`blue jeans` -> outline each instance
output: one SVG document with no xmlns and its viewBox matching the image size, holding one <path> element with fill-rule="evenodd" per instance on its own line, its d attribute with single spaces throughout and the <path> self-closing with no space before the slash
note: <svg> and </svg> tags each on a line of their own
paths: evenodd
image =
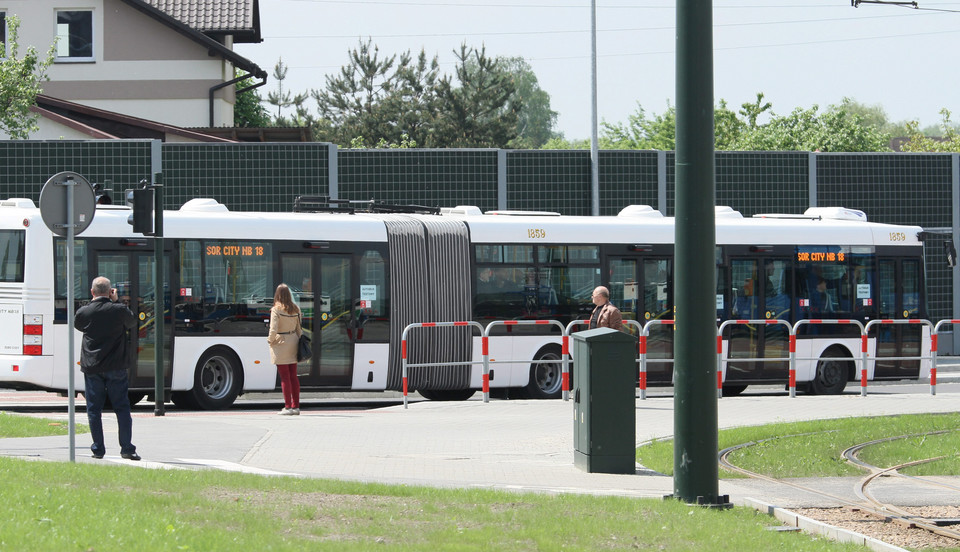
<svg viewBox="0 0 960 552">
<path fill-rule="evenodd" d="M 108 397 L 117 418 L 119 439 L 122 454 L 131 454 L 136 452 L 136 448 L 132 443 L 132 423 L 131 408 L 128 395 L 128 376 L 126 370 L 114 370 L 97 374 L 85 374 L 85 393 L 86 409 L 92 440 L 91 451 L 96 455 L 103 455 L 106 450 L 104 442 L 101 414 Z"/>
</svg>

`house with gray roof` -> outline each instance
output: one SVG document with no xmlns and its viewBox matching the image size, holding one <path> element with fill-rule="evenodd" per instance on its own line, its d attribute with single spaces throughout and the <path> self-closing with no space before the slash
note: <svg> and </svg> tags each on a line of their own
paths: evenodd
<svg viewBox="0 0 960 552">
<path fill-rule="evenodd" d="M 267 72 L 232 49 L 236 43 L 261 43 L 259 0 L 0 0 L 0 20 L 13 15 L 20 19 L 19 45 L 22 52 L 29 45 L 44 53 L 55 43 L 55 60 L 48 70 L 50 80 L 43 85 L 43 100 L 38 107 L 41 130 L 30 137 L 36 139 L 86 139 L 112 136 L 110 129 L 96 128 L 89 123 L 114 113 L 128 128 L 131 122 L 144 121 L 153 129 L 233 127 L 233 111 L 238 83 L 247 81 L 254 87 L 266 84 Z M 163 139 L 194 141 L 200 137 L 194 132 L 163 133 Z M 0 37 L 6 41 L 6 24 Z M 79 124 L 73 114 L 82 114 Z"/>
</svg>

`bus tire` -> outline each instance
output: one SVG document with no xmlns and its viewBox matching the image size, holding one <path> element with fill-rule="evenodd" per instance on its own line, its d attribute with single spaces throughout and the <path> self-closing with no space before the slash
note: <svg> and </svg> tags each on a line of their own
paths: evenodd
<svg viewBox="0 0 960 552">
<path fill-rule="evenodd" d="M 416 390 L 420 395 L 426 399 L 434 401 L 465 401 L 472 397 L 476 391 L 475 389 L 456 389 L 454 390 Z"/>
<path fill-rule="evenodd" d="M 129 402 L 131 407 L 137 404 L 147 396 L 147 392 L 135 391 L 128 391 L 128 396 Z"/>
<path fill-rule="evenodd" d="M 243 387 L 243 374 L 241 365 L 235 353 L 226 347 L 212 347 L 203 354 L 197 364 L 195 374 L 194 385 L 190 392 L 191 398 L 196 404 L 197 408 L 205 410 L 219 410 L 228 408 L 233 404 Z"/>
<path fill-rule="evenodd" d="M 815 376 L 809 385 L 810 393 L 818 395 L 838 395 L 843 393 L 852 372 L 852 359 L 837 351 L 827 350 L 818 362 Z"/>
<path fill-rule="evenodd" d="M 722 387 L 722 395 L 725 397 L 731 397 L 738 396 L 744 392 L 748 386 L 744 384 L 732 385 L 724 384 Z"/>
<path fill-rule="evenodd" d="M 172 403 L 179 408 L 187 410 L 197 409 L 199 407 L 193 399 L 192 391 L 172 391 L 170 395 Z"/>
<path fill-rule="evenodd" d="M 547 399 L 560 398 L 562 393 L 562 351 L 559 345 L 551 344 L 540 349 L 535 356 L 534 361 L 552 361 L 548 363 L 539 363 L 531 364 L 529 382 L 525 389 L 525 394 L 531 399 Z"/>
</svg>

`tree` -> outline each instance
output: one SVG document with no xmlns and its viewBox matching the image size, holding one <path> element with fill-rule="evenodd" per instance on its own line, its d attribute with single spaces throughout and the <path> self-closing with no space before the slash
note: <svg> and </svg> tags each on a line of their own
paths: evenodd
<svg viewBox="0 0 960 552">
<path fill-rule="evenodd" d="M 843 106 L 831 106 L 821 114 L 817 105 L 808 110 L 798 108 L 785 117 L 773 114 L 771 102 L 765 102 L 763 93 L 758 93 L 755 102 L 742 104 L 741 109 L 735 114 L 722 98 L 714 111 L 715 148 L 719 150 L 744 151 L 756 150 L 777 151 L 827 151 L 838 152 L 889 151 L 889 135 L 864 121 L 859 113 L 848 113 Z M 610 124 L 604 121 L 600 146 L 606 149 L 642 149 L 675 150 L 675 108 L 669 105 L 664 114 L 648 117 L 642 106 L 638 105 L 637 112 L 629 116 L 627 123 Z M 769 122 L 761 122 L 761 117 L 770 116 Z"/>
<path fill-rule="evenodd" d="M 514 76 L 504 69 L 503 61 L 499 58 L 493 59 L 486 56 L 485 47 L 478 50 L 462 44 L 459 52 L 455 52 L 458 62 L 455 73 L 457 87 L 451 77 L 445 76 L 440 79 L 437 88 L 441 117 L 437 122 L 437 127 L 430 143 L 438 147 L 487 148 L 506 148 L 517 135 L 517 121 L 523 100 L 515 95 L 516 83 Z"/>
<path fill-rule="evenodd" d="M 609 123 L 603 120 L 600 131 L 599 147 L 603 149 L 667 150 L 675 149 L 676 139 L 675 135 L 676 117 L 676 108 L 668 103 L 667 110 L 662 114 L 648 118 L 646 112 L 642 106 L 638 103 L 636 112 L 628 116 L 627 123 Z"/>
<path fill-rule="evenodd" d="M 270 118 L 262 103 L 262 99 L 255 88 L 237 94 L 234 109 L 234 126 L 239 127 L 265 127 L 271 124 Z M 239 90 L 250 86 L 254 84 L 253 79 L 248 78 L 241 81 L 236 85 Z M 237 76 L 241 76 L 239 70 Z"/>
<path fill-rule="evenodd" d="M 834 106 L 820 114 L 819 107 L 815 105 L 808 109 L 797 108 L 787 116 L 772 115 L 770 122 L 751 129 L 731 144 L 731 150 L 748 151 L 754 150 L 773 151 L 867 152 L 889 151 L 889 136 L 873 127 L 866 125 L 860 115 L 847 113 L 842 107 Z"/>
<path fill-rule="evenodd" d="M 378 47 L 369 39 L 348 52 L 350 63 L 343 67 L 338 75 L 326 77 L 325 90 L 313 90 L 309 93 L 316 101 L 320 116 L 323 123 L 317 130 L 317 138 L 345 145 L 358 136 L 373 140 L 399 141 L 402 131 L 398 126 L 396 109 L 403 104 L 402 97 L 405 92 L 415 93 L 404 87 L 404 80 L 419 77 L 430 78 L 410 67 L 411 57 L 410 52 L 381 58 Z M 423 73 L 429 73 L 431 65 L 423 54 Z"/>
<path fill-rule="evenodd" d="M 951 112 L 945 108 L 940 111 L 942 119 L 940 124 L 941 136 L 933 138 L 926 135 L 920 130 L 918 122 L 914 121 L 907 123 L 909 140 L 901 146 L 901 150 L 907 152 L 960 152 L 960 135 L 955 124 L 951 123 Z"/>
<path fill-rule="evenodd" d="M 49 50 L 45 59 L 41 59 L 33 47 L 29 47 L 23 57 L 19 57 L 19 19 L 13 15 L 5 18 L 7 28 L 6 38 L 9 50 L 5 51 L 4 44 L 0 40 L 0 117 L 0 131 L 7 133 L 11 139 L 25 139 L 39 128 L 36 123 L 39 116 L 29 110 L 36 104 L 36 97 L 42 90 L 41 83 L 50 80 L 45 72 L 53 61 L 55 52 L 55 43 Z"/>
<path fill-rule="evenodd" d="M 290 92 L 284 90 L 284 80 L 287 78 L 288 68 L 282 61 L 281 57 L 273 69 L 273 77 L 277 84 L 277 90 L 274 92 L 269 92 L 267 100 L 269 104 L 277 107 L 277 113 L 275 117 L 275 124 L 278 126 L 292 126 L 282 113 L 283 108 L 294 107 L 300 114 L 300 109 L 306 99 L 306 94 L 299 94 L 291 96 Z"/>
<path fill-rule="evenodd" d="M 516 86 L 516 95 L 519 99 L 521 105 L 517 119 L 517 136 L 508 146 L 515 149 L 536 149 L 541 147 L 553 138 L 557 137 L 557 133 L 553 130 L 559 114 L 550 108 L 550 97 L 548 93 L 540 88 L 537 77 L 532 68 L 522 57 L 503 58 L 503 68 L 513 75 Z"/>
</svg>

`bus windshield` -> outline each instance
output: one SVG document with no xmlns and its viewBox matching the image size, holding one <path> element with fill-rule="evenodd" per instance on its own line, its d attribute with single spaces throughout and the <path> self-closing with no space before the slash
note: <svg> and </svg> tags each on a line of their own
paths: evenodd
<svg viewBox="0 0 960 552">
<path fill-rule="evenodd" d="M 25 233 L 23 230 L 0 230 L 0 282 L 23 282 L 24 278 L 24 267 Z"/>
</svg>

